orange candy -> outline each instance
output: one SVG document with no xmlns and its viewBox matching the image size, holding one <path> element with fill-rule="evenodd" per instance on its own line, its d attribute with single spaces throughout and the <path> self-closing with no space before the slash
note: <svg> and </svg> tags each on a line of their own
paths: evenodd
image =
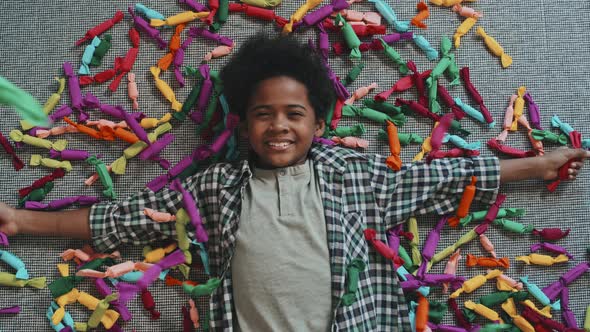
<svg viewBox="0 0 590 332">
<path fill-rule="evenodd" d="M 453 227 L 458 226 L 460 219 L 465 217 L 469 213 L 470 206 L 474 198 L 476 190 L 475 184 L 477 180 L 476 176 L 472 176 L 470 184 L 466 186 L 459 204 L 457 211 L 456 216 L 450 217 L 448 221 L 449 225 Z"/>
<path fill-rule="evenodd" d="M 399 139 L 397 128 L 391 121 L 387 120 L 387 129 L 388 139 L 391 155 L 386 159 L 386 163 L 388 167 L 396 171 L 400 171 L 402 163 L 400 157 L 401 147 Z"/>
</svg>

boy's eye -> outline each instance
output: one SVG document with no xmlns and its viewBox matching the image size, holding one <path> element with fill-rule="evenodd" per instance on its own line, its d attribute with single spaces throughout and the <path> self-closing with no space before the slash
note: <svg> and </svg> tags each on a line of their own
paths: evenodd
<svg viewBox="0 0 590 332">
<path fill-rule="evenodd" d="M 254 115 L 257 117 L 264 117 L 269 115 L 269 113 L 265 112 L 258 112 Z"/>
<path fill-rule="evenodd" d="M 294 117 L 299 117 L 303 116 L 303 113 L 299 112 L 291 112 L 290 111 L 289 116 Z"/>
</svg>

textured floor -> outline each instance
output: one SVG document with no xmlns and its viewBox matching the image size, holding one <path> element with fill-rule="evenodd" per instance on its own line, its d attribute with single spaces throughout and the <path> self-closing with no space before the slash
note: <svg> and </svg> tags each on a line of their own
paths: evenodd
<svg viewBox="0 0 590 332">
<path fill-rule="evenodd" d="M 557 0 L 521 1 L 482 1 L 471 4 L 486 15 L 477 23 L 498 40 L 515 61 L 509 69 L 502 69 L 498 60 L 489 53 L 481 39 L 472 31 L 462 39 L 461 48 L 455 50 L 458 66 L 470 66 L 472 79 L 497 123 L 501 123 L 509 97 L 521 84 L 526 86 L 541 109 L 543 127 L 550 128 L 550 116 L 556 114 L 588 138 L 590 134 L 590 119 L 587 108 L 590 103 L 590 32 L 590 2 Z M 77 70 L 84 47 L 73 46 L 86 30 L 132 4 L 120 1 L 22 1 L 0 1 L 0 74 L 25 89 L 42 102 L 58 87 L 52 77 L 63 75 L 61 67 L 64 61 L 70 61 Z M 502 192 L 509 196 L 504 206 L 526 208 L 527 214 L 518 221 L 534 224 L 538 228 L 553 227 L 572 228 L 571 235 L 558 242 L 574 255 L 574 261 L 552 267 L 527 266 L 512 259 L 508 275 L 515 277 L 529 275 L 532 281 L 543 287 L 573 266 L 588 259 L 584 249 L 590 245 L 588 219 L 590 212 L 590 173 L 587 168 L 576 182 L 564 184 L 553 194 L 548 193 L 541 181 L 529 181 L 502 187 Z M 0 287 L 0 307 L 21 304 L 22 312 L 15 316 L 0 316 L 0 331 L 51 331 L 44 313 L 51 300 L 50 291 Z M 20 236 L 12 239 L 9 250 L 23 259 L 32 277 L 47 276 L 50 281 L 58 276 L 55 265 L 60 262 L 59 253 L 65 249 L 82 247 L 83 242 L 53 238 L 36 238 Z M 152 322 L 138 300 L 132 303 L 133 320 L 122 327 L 129 331 L 181 331 L 180 307 L 188 299 L 179 288 L 163 288 L 162 283 L 156 283 L 152 289 L 163 318 Z M 140 109 L 149 116 L 161 117 L 170 107 L 154 86 L 149 68 L 163 53 L 149 39 L 142 37 L 139 56 L 134 68 L 140 92 Z M 0 200 L 15 205 L 17 200 L 17 189 L 48 173 L 47 169 L 28 167 L 16 173 L 2 151 L 0 157 Z M 391 86 L 400 76 L 395 66 L 379 52 L 362 55 L 367 66 L 351 89 L 377 82 L 381 91 Z M 129 163 L 126 176 L 115 177 L 115 188 L 121 198 L 142 188 L 145 183 L 163 172 L 157 164 L 135 160 Z M 75 163 L 73 171 L 58 181 L 48 200 L 79 194 L 100 196 L 100 186 L 86 187 L 82 181 L 94 171 L 83 163 Z M 441 36 L 451 36 L 462 19 L 448 8 L 431 7 L 427 30 L 414 32 L 422 34 L 438 49 Z M 220 33 L 234 38 L 238 46 L 249 36 L 258 32 L 279 33 L 273 25 L 247 18 L 241 14 L 232 14 Z M 516 236 L 493 227 L 488 232 L 499 256 L 513 257 L 529 253 L 528 247 L 539 239 L 532 236 Z M 204 143 L 194 137 L 194 124 L 188 121 L 174 127 L 175 141 L 162 155 L 174 163 L 189 153 L 195 145 Z M 96 142 L 79 135 L 69 134 L 70 147 L 101 154 L 108 164 L 119 157 L 126 146 L 120 142 Z M 113 36 L 113 45 L 100 69 L 93 68 L 92 74 L 111 67 L 115 56 L 122 56 L 130 46 L 127 36 L 130 20 L 127 13 L 125 20 L 110 31 Z M 570 286 L 570 305 L 579 323 L 583 323 L 585 309 L 590 302 L 589 277 L 587 273 Z M 435 66 L 412 43 L 402 42 L 394 46 L 405 60 L 414 60 L 421 71 Z M 131 107 L 124 83 L 114 95 L 103 85 L 86 88 L 105 102 Z M 368 129 L 364 137 L 372 143 L 366 152 L 386 154 L 389 149 L 376 141 L 377 124 L 357 119 L 345 119 L 342 124 L 364 123 Z M 485 142 L 499 133 L 500 129 L 489 129 L 467 118 L 461 122 L 473 133 L 468 140 Z M 186 52 L 185 64 L 197 66 L 202 58 L 214 45 L 197 39 Z M 0 131 L 5 135 L 18 126 L 18 117 L 8 107 L 1 107 Z M 144 4 L 168 16 L 187 8 L 172 1 L 145 1 Z M 414 132 L 426 137 L 432 125 L 425 119 L 411 119 L 399 132 Z M 408 20 L 415 14 L 415 1 L 389 1 L 401 19 Z M 353 64 L 347 57 L 337 57 L 331 54 L 330 63 L 337 75 L 344 77 Z M 186 87 L 180 89 L 169 72 L 161 77 L 170 83 L 183 102 L 195 81 L 190 78 Z M 510 133 L 507 144 L 528 150 L 525 132 Z M 287 17 L 304 1 L 286 1 L 276 9 L 279 15 Z M 463 231 L 444 229 L 439 249 L 454 242 Z M 420 217 L 419 221 L 422 240 L 435 221 L 435 217 Z M 402 157 L 407 162 L 420 150 L 418 144 L 403 148 Z M 17 151 L 27 163 L 32 153 L 47 153 L 37 148 L 25 147 Z M 451 94 L 473 104 L 462 85 L 451 88 Z M 130 259 L 140 259 L 142 248 L 123 248 L 123 255 Z M 85 321 L 90 315 L 84 308 L 71 308 L 75 320 Z M 470 243 L 462 252 L 485 255 L 478 243 Z M 368 1 L 354 4 L 353 9 L 364 11 L 374 8 Z M 463 266 L 458 273 L 472 276 L 484 271 L 478 268 L 467 270 Z M 296 33 L 301 39 L 315 38 L 315 30 Z M 491 286 L 464 298 L 474 299 L 492 290 Z M 210 62 L 213 69 L 220 69 L 227 60 L 219 59 Z M 164 40 L 168 40 L 174 29 L 163 29 Z M 0 263 L 0 271 L 11 271 L 10 266 Z M 331 34 L 330 41 L 341 40 L 341 35 Z M 415 92 L 407 92 L 403 97 L 415 99 Z M 84 284 L 79 288 L 90 291 L 92 285 Z M 484 156 L 493 154 L 486 148 L 481 149 Z M 65 92 L 62 102 L 68 102 L 69 98 Z M 438 265 L 434 271 L 442 271 L 443 265 Z"/>
</svg>

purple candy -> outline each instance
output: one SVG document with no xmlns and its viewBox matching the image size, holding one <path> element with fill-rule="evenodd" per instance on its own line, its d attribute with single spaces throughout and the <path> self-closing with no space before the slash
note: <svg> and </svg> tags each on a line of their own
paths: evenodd
<svg viewBox="0 0 590 332">
<path fill-rule="evenodd" d="M 425 274 L 423 278 L 423 281 L 427 283 L 429 285 L 439 285 L 442 283 L 453 282 L 457 280 L 464 279 L 463 277 L 456 276 L 452 274 Z"/>
<path fill-rule="evenodd" d="M 64 73 L 68 80 L 68 88 L 70 96 L 70 99 L 72 107 L 78 110 L 81 110 L 83 105 L 82 96 L 78 79 L 74 73 L 72 66 L 69 62 L 64 62 L 63 67 Z"/>
<path fill-rule="evenodd" d="M 465 328 L 450 325 L 438 324 L 438 325 L 431 322 L 427 322 L 428 325 L 432 331 L 445 332 L 468 332 L 468 330 L 464 329 Z"/>
<path fill-rule="evenodd" d="M 94 109 L 98 109 L 99 108 L 101 104 L 99 98 L 92 94 L 93 93 L 88 92 L 85 96 L 83 100 L 83 106 L 86 108 Z"/>
<path fill-rule="evenodd" d="M 213 83 L 211 79 L 209 66 L 206 64 L 202 64 L 199 68 L 200 75 L 204 78 L 199 95 L 197 106 L 197 111 L 205 113 L 207 105 L 212 94 L 213 90 Z"/>
<path fill-rule="evenodd" d="M 0 231 L 0 245 L 7 246 L 9 246 L 9 243 L 8 238 L 6 234 Z"/>
<path fill-rule="evenodd" d="M 402 226 L 401 224 L 387 231 L 387 239 L 389 248 L 391 248 L 396 254 L 399 253 L 400 238 L 398 234 L 399 230 L 400 230 Z"/>
<path fill-rule="evenodd" d="M 334 143 L 332 140 L 321 137 L 314 137 L 313 140 L 314 143 L 316 143 L 331 146 L 335 145 L 335 141 Z"/>
<path fill-rule="evenodd" d="M 55 122 L 61 119 L 66 116 L 68 116 L 73 112 L 71 108 L 67 105 L 62 105 L 56 110 L 51 114 L 50 113 L 49 117 L 51 121 Z"/>
<path fill-rule="evenodd" d="M 49 206 L 49 205 L 44 203 L 33 201 L 26 201 L 24 207 L 25 209 L 32 210 L 44 210 L 48 208 Z"/>
<path fill-rule="evenodd" d="M 330 16 L 333 11 L 333 6 L 331 5 L 325 5 L 314 11 L 305 15 L 302 20 L 307 26 L 312 26 L 317 24 L 324 20 L 326 18 Z"/>
<path fill-rule="evenodd" d="M 77 160 L 86 160 L 90 155 L 88 152 L 81 150 L 66 149 L 62 151 L 57 151 L 53 149 L 52 148 L 49 152 L 51 158 L 55 159 L 59 158 L 63 160 L 68 160 L 72 161 Z"/>
<path fill-rule="evenodd" d="M 120 317 L 126 322 L 132 318 L 131 314 L 126 306 L 122 304 L 117 300 L 110 302 L 110 306 L 114 308 L 118 312 L 120 313 Z M 100 294 L 104 297 L 108 296 L 113 293 L 110 288 L 102 278 L 93 278 L 96 288 Z"/>
<path fill-rule="evenodd" d="M 157 155 L 168 145 L 174 140 L 174 136 L 170 133 L 166 133 L 157 141 L 153 143 L 142 151 L 139 156 L 141 160 L 146 160 Z"/>
<path fill-rule="evenodd" d="M 527 102 L 528 106 L 528 110 L 530 118 L 530 122 L 532 126 L 533 127 L 540 130 L 543 130 L 540 124 L 540 110 L 538 105 L 533 101 L 532 97 L 529 92 L 526 92 L 523 97 L 526 102 Z"/>
<path fill-rule="evenodd" d="M 1 308 L 0 309 L 0 314 L 16 314 L 20 313 L 20 307 L 18 306 L 11 306 L 13 307 Z"/>
<path fill-rule="evenodd" d="M 145 130 L 141 127 L 136 118 L 132 115 L 128 113 L 121 107 L 117 106 L 117 108 L 120 112 L 124 118 L 125 121 L 130 129 L 135 133 L 138 138 L 148 144 L 148 146 L 152 144 L 151 143 Z"/>
<path fill-rule="evenodd" d="M 339 98 L 339 99 L 344 100 L 348 99 L 350 97 L 350 93 L 348 91 L 340 81 L 327 63 L 325 60 L 324 63 L 328 73 L 328 75 L 333 84 L 336 94 Z"/>
<path fill-rule="evenodd" d="M 198 3 L 194 0 L 180 0 L 177 2 L 187 5 L 193 9 L 198 12 L 201 12 L 208 11 L 208 8 L 205 6 L 199 3 Z"/>
<path fill-rule="evenodd" d="M 144 32 L 151 38 L 155 40 L 158 44 L 160 49 L 166 49 L 167 43 L 161 38 L 159 34 L 159 30 L 155 28 L 150 26 L 150 24 L 141 17 L 136 15 L 133 10 L 132 7 L 128 7 L 128 12 L 132 15 L 135 26 L 140 30 Z"/>
<path fill-rule="evenodd" d="M 329 40 L 329 36 L 324 27 L 322 23 L 321 23 L 317 25 L 317 26 L 320 32 L 319 31 L 318 40 L 318 46 L 320 53 L 324 59 L 327 59 L 328 57 L 330 46 Z"/>
<path fill-rule="evenodd" d="M 208 235 L 205 229 L 204 229 L 200 214 L 197 208 L 197 204 L 191 193 L 184 189 L 179 179 L 175 179 L 170 186 L 172 190 L 178 191 L 182 194 L 183 198 L 184 207 L 191 220 L 191 222 L 195 230 L 195 235 L 198 242 L 204 243 L 208 241 Z"/>
<path fill-rule="evenodd" d="M 496 200 L 489 209 L 482 223 L 475 228 L 475 232 L 480 235 L 486 232 L 488 227 L 496 218 L 498 214 L 500 207 L 506 198 L 506 195 L 498 194 Z"/>
<path fill-rule="evenodd" d="M 417 275 L 423 277 L 427 271 L 427 267 L 428 263 L 433 256 L 438 245 L 440 238 L 440 233 L 443 227 L 448 221 L 448 216 L 443 216 L 436 225 L 430 232 L 424 244 L 424 249 L 423 247 L 422 254 L 423 260 L 418 270 Z"/>
<path fill-rule="evenodd" d="M 186 258 L 184 254 L 181 250 L 177 250 L 172 253 L 164 258 L 144 272 L 143 276 L 138 280 L 137 285 L 140 289 L 145 289 L 154 281 L 158 278 L 162 270 L 168 269 L 175 266 L 185 263 Z"/>
<path fill-rule="evenodd" d="M 215 140 L 213 142 L 210 147 L 211 150 L 214 154 L 219 152 L 225 145 L 231 136 L 232 134 L 232 130 L 230 129 L 224 129 L 221 134 L 219 134 Z"/>
<path fill-rule="evenodd" d="M 561 304 L 562 316 L 564 320 L 566 326 L 570 328 L 577 328 L 577 323 L 575 317 L 573 313 L 569 307 L 569 289 L 566 287 L 562 289 L 561 294 Z"/>
<path fill-rule="evenodd" d="M 189 31 L 189 36 L 194 37 L 195 37 L 199 36 L 216 42 L 223 45 L 230 47 L 232 47 L 234 43 L 230 38 L 223 36 L 205 29 L 196 27 L 192 27 Z"/>
<path fill-rule="evenodd" d="M 146 184 L 146 187 L 155 192 L 159 191 L 160 190 L 165 187 L 168 182 L 169 178 L 168 179 L 168 174 L 164 174 L 162 175 L 157 177 L 152 180 Z"/>
<path fill-rule="evenodd" d="M 173 62 L 175 68 L 174 72 L 176 80 L 179 82 L 180 87 L 184 87 L 185 83 L 185 82 L 184 78 L 180 69 L 182 66 L 184 61 L 185 51 L 192 42 L 193 38 L 189 36 L 176 52 L 174 55 Z"/>
<path fill-rule="evenodd" d="M 566 249 L 558 245 L 552 243 L 546 242 L 541 242 L 543 243 L 532 244 L 530 248 L 531 252 L 535 252 L 541 249 L 543 249 L 554 253 L 561 254 L 565 254 L 569 259 L 573 259 L 573 256 L 569 253 L 568 253 Z"/>
</svg>

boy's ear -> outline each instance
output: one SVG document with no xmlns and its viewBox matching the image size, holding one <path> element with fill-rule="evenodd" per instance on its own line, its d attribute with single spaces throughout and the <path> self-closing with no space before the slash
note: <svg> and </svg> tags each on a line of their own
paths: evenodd
<svg viewBox="0 0 590 332">
<path fill-rule="evenodd" d="M 320 137 L 323 136 L 325 130 L 326 124 L 324 119 L 320 119 L 316 122 L 316 126 L 315 135 L 316 137 Z"/>
</svg>

